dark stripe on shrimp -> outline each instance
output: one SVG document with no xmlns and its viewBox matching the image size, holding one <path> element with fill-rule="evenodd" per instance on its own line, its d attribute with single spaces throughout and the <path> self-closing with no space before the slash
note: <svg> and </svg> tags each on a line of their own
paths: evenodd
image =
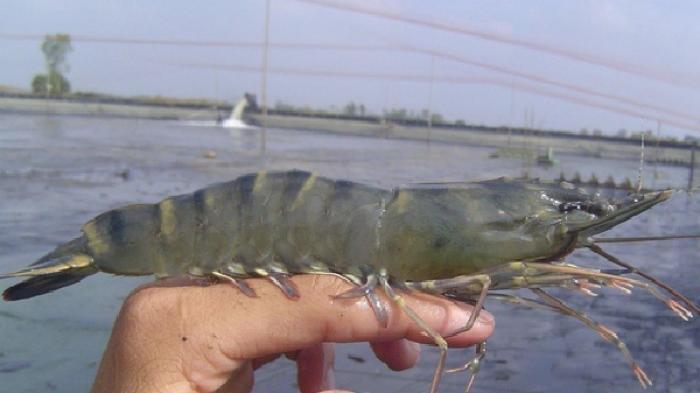
<svg viewBox="0 0 700 393">
<path fill-rule="evenodd" d="M 355 186 L 355 183 L 348 181 L 340 180 L 332 181 L 332 189 L 328 192 L 324 201 L 324 216 L 330 216 L 333 209 L 334 204 L 342 203 L 344 200 L 349 198 L 351 193 L 352 188 Z"/>
<path fill-rule="evenodd" d="M 259 174 L 250 174 L 242 177 L 238 179 L 239 187 L 238 189 L 239 193 L 239 206 L 247 205 L 251 203 L 255 181 Z"/>
<path fill-rule="evenodd" d="M 332 196 L 333 200 L 340 200 L 349 198 L 351 194 L 353 188 L 357 186 L 357 184 L 353 182 L 349 181 L 342 180 L 338 180 L 334 182 L 334 188 Z"/>
<path fill-rule="evenodd" d="M 160 227 L 162 222 L 161 212 L 159 204 L 149 204 L 148 207 L 150 211 L 151 218 L 151 222 L 155 224 L 154 227 L 154 236 L 157 237 L 161 236 L 161 231 Z"/>
<path fill-rule="evenodd" d="M 107 233 L 109 233 L 111 237 L 111 242 L 114 246 L 119 247 L 125 245 L 126 240 L 125 231 L 125 222 L 124 218 L 123 213 L 120 209 L 115 209 L 107 213 L 108 215 L 107 219 L 109 230 Z"/>
<path fill-rule="evenodd" d="M 193 205 L 195 213 L 195 219 L 198 224 L 203 224 L 206 219 L 206 212 L 205 195 L 206 189 L 201 189 L 194 192 L 193 197 Z"/>
</svg>

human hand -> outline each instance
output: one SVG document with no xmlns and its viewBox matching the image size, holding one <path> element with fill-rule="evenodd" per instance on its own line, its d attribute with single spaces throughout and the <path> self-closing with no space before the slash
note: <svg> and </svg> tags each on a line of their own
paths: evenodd
<svg viewBox="0 0 700 393">
<path fill-rule="evenodd" d="M 285 353 L 297 362 L 299 389 L 304 393 L 334 388 L 333 369 L 333 342 L 369 341 L 377 357 L 392 369 L 400 370 L 412 367 L 418 359 L 419 348 L 415 342 L 432 343 L 431 339 L 394 305 L 383 297 L 389 311 L 389 325 L 383 329 L 365 299 L 335 299 L 331 297 L 350 289 L 349 284 L 336 277 L 325 275 L 300 275 L 292 278 L 300 294 L 300 300 L 289 300 L 276 288 L 262 279 L 246 280 L 259 296 L 252 299 L 226 283 L 208 286 L 183 285 L 182 281 L 172 280 L 155 283 L 138 289 L 127 298 L 116 321 L 93 386 L 93 392 L 249 392 L 253 385 L 253 370 Z M 433 296 L 417 293 L 405 296 L 407 304 L 439 333 L 446 334 L 465 324 L 471 307 Z M 483 310 L 472 330 L 447 339 L 450 346 L 463 347 L 484 341 L 492 332 L 494 323 L 491 315 Z"/>
</svg>

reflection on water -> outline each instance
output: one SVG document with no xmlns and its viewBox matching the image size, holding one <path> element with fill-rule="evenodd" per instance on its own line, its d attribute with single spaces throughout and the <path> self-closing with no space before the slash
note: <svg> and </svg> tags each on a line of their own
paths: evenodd
<svg viewBox="0 0 700 393">
<path fill-rule="evenodd" d="M 639 163 L 559 156 L 560 164 L 551 168 L 525 167 L 518 159 L 488 159 L 493 149 L 408 141 L 387 140 L 273 129 L 268 132 L 266 159 L 258 158 L 259 133 L 255 130 L 230 131 L 212 127 L 190 127 L 163 121 L 66 117 L 34 117 L 2 114 L 0 126 L 0 272 L 24 266 L 61 242 L 76 236 L 82 223 L 103 211 L 126 203 L 156 201 L 168 195 L 190 192 L 211 183 L 228 180 L 264 167 L 270 170 L 301 169 L 387 187 L 416 181 L 469 180 L 521 175 L 526 168 L 531 175 L 550 179 L 579 172 L 585 180 L 595 173 L 601 180 L 612 174 L 618 182 L 627 177 L 635 180 Z M 87 391 L 121 301 L 132 288 L 149 278 L 117 278 L 101 274 L 47 296 L 21 302 L 0 304 L 0 362 L 2 390 L 15 391 Z M 497 317 L 497 330 L 489 345 L 489 353 L 477 385 L 477 391 L 500 392 L 579 392 L 639 389 L 617 350 L 572 320 L 535 310 L 520 309 L 492 302 L 488 307 Z M 656 391 L 698 392 L 700 345 L 697 323 L 682 323 L 650 296 L 640 292 L 628 297 L 606 290 L 596 299 L 557 291 L 566 301 L 617 330 L 654 380 Z M 419 366 L 399 374 L 383 369 L 364 345 L 341 345 L 337 358 L 338 384 L 356 391 L 427 391 L 436 352 L 427 350 Z M 694 299 L 699 299 L 700 247 L 697 241 L 676 241 L 612 246 L 608 249 L 676 286 Z M 698 197 L 678 194 L 672 200 L 617 228 L 613 234 L 621 236 L 700 232 Z M 291 363 L 282 361 L 267 366 L 257 376 L 256 391 L 287 391 L 295 380 Z M 687 177 L 686 169 L 659 167 L 658 187 L 684 185 Z M 461 392 L 464 375 L 446 377 L 442 392 Z M 589 253 L 577 252 L 571 260 L 594 267 L 604 263 Z M 468 359 L 472 351 L 451 351 L 450 362 L 456 366 Z M 204 152 L 214 149 L 216 158 L 205 158 Z"/>
</svg>

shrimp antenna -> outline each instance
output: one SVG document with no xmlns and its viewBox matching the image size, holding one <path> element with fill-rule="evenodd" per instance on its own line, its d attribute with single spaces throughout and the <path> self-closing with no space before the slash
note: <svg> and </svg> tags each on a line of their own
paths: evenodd
<svg viewBox="0 0 700 393">
<path fill-rule="evenodd" d="M 684 239 L 695 239 L 700 238 L 700 234 L 685 234 L 681 235 L 654 236 L 627 237 L 613 237 L 593 238 L 593 243 L 623 243 L 632 242 L 655 241 L 669 240 Z"/>
<path fill-rule="evenodd" d="M 652 276 L 647 273 L 640 270 L 632 265 L 625 262 L 606 252 L 599 246 L 595 244 L 588 244 L 587 247 L 592 251 L 613 263 L 626 268 L 630 273 L 634 273 L 648 280 L 659 287 L 664 289 L 676 298 L 680 299 L 690 308 L 696 313 L 700 314 L 700 308 L 688 298 L 667 284 Z"/>
</svg>

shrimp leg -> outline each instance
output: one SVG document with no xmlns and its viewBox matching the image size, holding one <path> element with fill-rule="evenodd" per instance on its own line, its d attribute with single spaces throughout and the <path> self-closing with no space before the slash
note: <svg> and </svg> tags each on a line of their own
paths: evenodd
<svg viewBox="0 0 700 393">
<path fill-rule="evenodd" d="M 685 303 L 687 307 L 694 311 L 696 313 L 700 314 L 700 308 L 689 299 L 668 285 L 654 277 L 642 271 L 630 264 L 625 262 L 614 256 L 606 252 L 599 246 L 595 244 L 586 245 L 590 250 L 606 259 L 607 260 L 613 263 L 626 268 L 630 273 L 634 273 L 645 278 L 654 284 L 664 289 L 672 295 Z"/>
<path fill-rule="evenodd" d="M 591 319 L 586 315 L 573 309 L 558 299 L 545 292 L 539 287 L 556 287 L 575 288 L 591 295 L 595 295 L 589 288 L 594 286 L 593 282 L 618 289 L 627 294 L 634 287 L 645 289 L 667 305 L 672 311 L 685 320 L 693 315 L 672 299 L 667 299 L 654 287 L 646 283 L 620 276 L 624 272 L 604 273 L 598 270 L 582 268 L 571 264 L 548 264 L 532 262 L 517 262 L 490 269 L 487 274 L 493 279 L 492 289 L 504 289 L 528 288 L 542 299 L 544 303 L 515 296 L 506 297 L 507 301 L 553 310 L 565 315 L 574 317 L 596 332 L 605 340 L 616 346 L 626 359 L 642 387 L 649 387 L 652 382 L 641 367 L 636 362 L 625 344 L 614 331 Z M 482 291 L 478 290 L 469 279 L 473 276 L 461 276 L 451 279 L 443 280 L 436 285 L 446 296 L 461 301 L 471 301 L 477 294 L 480 300 L 483 295 Z M 470 370 L 472 375 L 467 386 L 468 392 L 484 355 L 477 351 L 477 357 L 462 367 L 451 371 Z"/>
<path fill-rule="evenodd" d="M 617 289 L 627 294 L 631 293 L 630 289 L 635 287 L 644 289 L 662 302 L 679 317 L 687 321 L 694 315 L 675 300 L 667 298 L 659 292 L 657 288 L 648 283 L 614 274 L 604 273 L 599 270 L 584 268 L 569 264 L 562 264 L 527 262 L 513 262 L 487 271 L 493 280 L 492 289 L 501 289 L 529 288 L 546 286 L 555 287 L 569 287 L 576 284 L 577 280 L 584 279 Z"/>
<path fill-rule="evenodd" d="M 444 370 L 448 346 L 446 340 L 420 317 L 414 310 L 407 305 L 404 298 L 396 293 L 389 282 L 389 278 L 385 269 L 381 269 L 378 276 L 379 282 L 387 296 L 415 323 L 432 339 L 438 347 L 440 352 L 438 364 L 435 370 L 429 393 L 436 393 Z"/>
<path fill-rule="evenodd" d="M 245 295 L 249 297 L 257 297 L 255 292 L 245 281 L 237 279 L 231 275 L 224 273 L 215 271 L 211 273 L 214 278 L 228 282 L 236 288 Z"/>
<path fill-rule="evenodd" d="M 460 367 L 446 370 L 447 373 L 452 373 L 466 371 L 470 371 L 470 376 L 466 385 L 465 386 L 465 393 L 468 393 L 471 389 L 486 355 L 486 341 L 477 345 L 476 350 L 476 354 L 474 358 L 464 365 Z M 561 311 L 547 304 L 535 300 L 508 294 L 494 293 L 489 293 L 488 296 L 497 298 L 502 301 L 527 307 L 534 308 L 541 308 L 547 310 L 561 313 Z M 452 298 L 459 301 L 471 301 L 472 297 L 449 296 Z"/>
<path fill-rule="evenodd" d="M 476 353 L 475 357 L 463 366 L 458 368 L 450 369 L 446 370 L 447 373 L 452 373 L 465 371 L 469 371 L 470 375 L 466 385 L 465 386 L 465 393 L 469 393 L 475 381 L 477 375 L 480 369 L 481 364 L 486 356 L 486 341 L 483 342 L 476 345 Z"/>
<path fill-rule="evenodd" d="M 570 307 L 562 301 L 539 288 L 530 288 L 530 290 L 559 312 L 565 315 L 574 317 L 596 332 L 606 341 L 611 343 L 616 346 L 623 355 L 629 364 L 634 374 L 643 388 L 646 388 L 652 385 L 652 381 L 634 359 L 626 345 L 618 336 L 614 331 L 603 325 L 593 320 L 585 314 Z"/>
<path fill-rule="evenodd" d="M 489 275 L 483 274 L 475 274 L 477 275 L 460 276 L 453 278 L 406 283 L 411 288 L 419 289 L 424 292 L 439 294 L 443 294 L 448 290 L 452 288 L 463 288 L 466 286 L 478 290 L 479 294 L 472 311 L 464 327 L 459 328 L 445 336 L 448 338 L 467 331 L 472 328 L 482 309 L 489 289 L 491 284 L 491 279 Z"/>
<path fill-rule="evenodd" d="M 616 333 L 608 327 L 593 320 L 584 313 L 575 310 L 558 299 L 539 288 L 531 288 L 531 291 L 545 301 L 545 304 L 536 300 L 513 295 L 503 294 L 490 294 L 489 296 L 511 304 L 515 304 L 531 308 L 538 308 L 556 312 L 568 316 L 576 318 L 589 328 L 593 330 L 597 333 L 606 341 L 611 343 L 617 347 L 626 359 L 635 375 L 643 388 L 645 388 L 652 385 L 652 381 L 634 359 L 631 353 L 624 342 L 620 339 Z"/>
<path fill-rule="evenodd" d="M 365 297 L 367 300 L 381 326 L 385 328 L 388 326 L 388 313 L 385 306 L 380 300 L 375 291 L 379 283 L 377 275 L 370 273 L 367 276 L 364 284 L 355 287 L 333 297 L 335 299 L 348 299 L 360 297 Z"/>
</svg>

